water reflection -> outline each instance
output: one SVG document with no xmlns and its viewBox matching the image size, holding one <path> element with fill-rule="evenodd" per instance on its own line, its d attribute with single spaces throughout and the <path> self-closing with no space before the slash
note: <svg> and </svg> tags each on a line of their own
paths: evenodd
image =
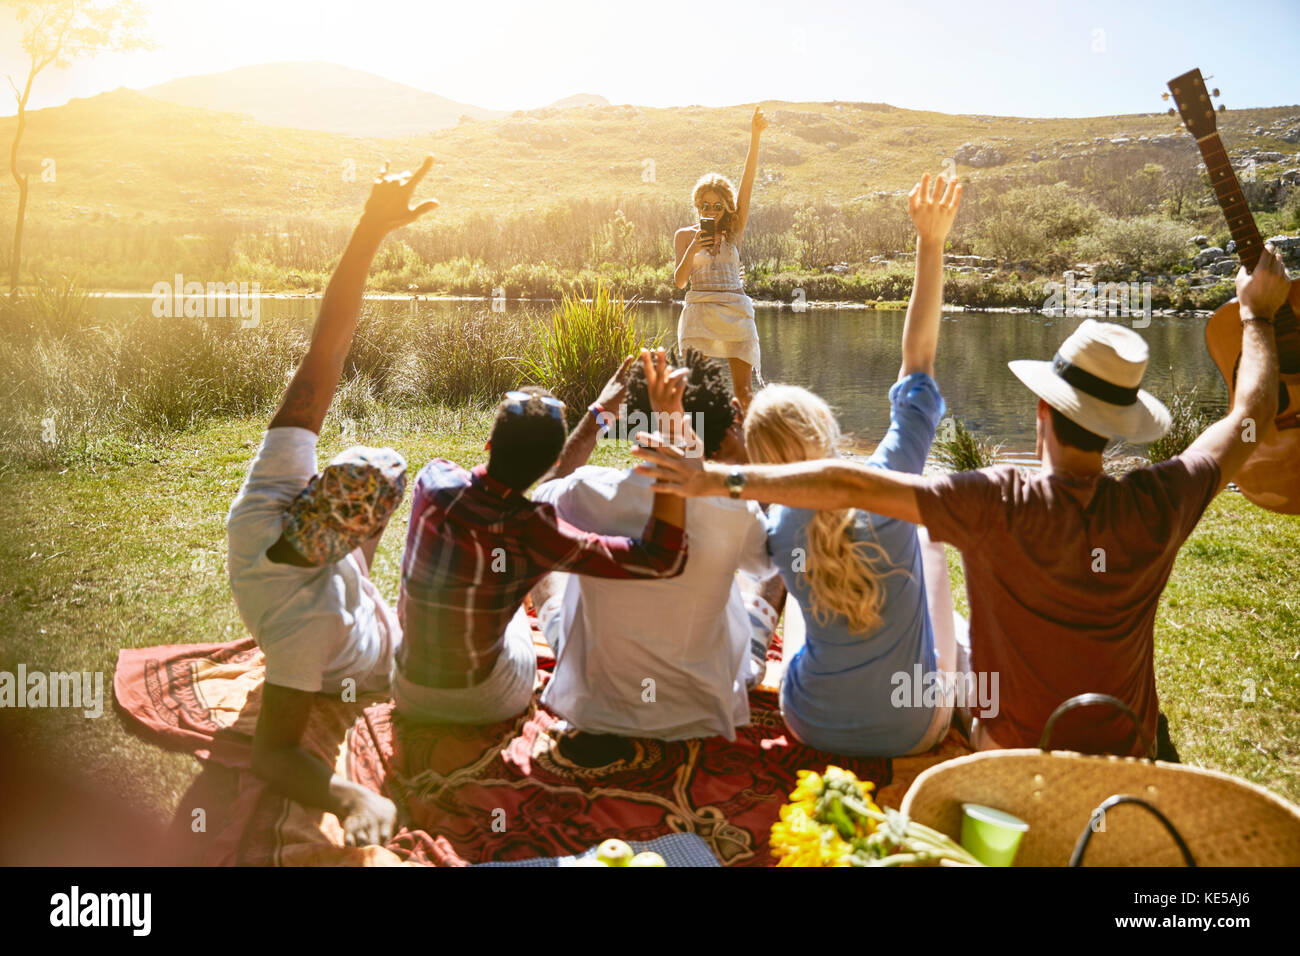
<svg viewBox="0 0 1300 956">
<path fill-rule="evenodd" d="M 756 309 L 765 381 L 800 384 L 818 393 L 836 408 L 842 429 L 873 445 L 888 427 L 887 391 L 898 375 L 904 311 L 816 310 L 803 311 Z M 1084 320 L 1076 317 L 1051 318 L 1036 314 L 957 312 L 943 316 L 934 374 L 950 410 L 974 432 L 994 442 L 1005 442 L 1005 453 L 1018 458 L 1033 451 L 1035 436 L 1035 398 L 1006 366 L 1009 361 L 1022 358 L 1050 360 L 1061 342 Z M 1176 387 L 1197 387 L 1200 402 L 1210 405 L 1227 402 L 1226 389 L 1204 346 L 1204 319 L 1152 316 L 1148 327 L 1139 331 L 1149 345 L 1151 356 L 1143 387 L 1168 403 Z M 657 306 L 643 310 L 654 327 L 668 329 L 668 341 L 675 337 L 676 310 Z"/>
</svg>

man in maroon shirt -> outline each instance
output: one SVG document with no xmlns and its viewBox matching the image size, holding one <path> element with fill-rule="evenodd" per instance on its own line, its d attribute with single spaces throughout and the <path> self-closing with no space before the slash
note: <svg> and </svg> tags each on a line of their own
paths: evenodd
<svg viewBox="0 0 1300 956">
<path fill-rule="evenodd" d="M 1149 739 L 1155 740 L 1158 712 L 1154 675 L 1153 625 L 1158 602 L 1179 549 L 1208 504 L 1271 433 L 1277 411 L 1278 362 L 1272 318 L 1290 291 L 1286 270 L 1269 246 L 1252 274 L 1241 271 L 1236 279 L 1243 331 L 1243 349 L 1231 412 L 1203 432 L 1182 455 L 1116 479 L 1103 474 L 1103 453 L 1108 438 L 1149 441 L 1166 432 L 1170 418 L 1163 405 L 1138 387 L 1147 362 L 1146 344 L 1136 332 L 1116 324 L 1087 321 L 1066 340 L 1052 362 L 1012 362 L 1011 370 L 1037 394 L 1037 454 L 1044 468 L 1031 476 L 1006 465 L 930 479 L 837 460 L 738 468 L 688 460 L 673 448 L 645 447 L 635 452 L 646 461 L 639 469 L 656 478 L 655 488 L 692 496 L 726 494 L 814 510 L 856 507 L 926 525 L 933 540 L 951 542 L 963 552 L 971 611 L 972 669 L 999 675 L 1001 698 L 972 729 L 978 747 L 1036 747 L 1048 716 L 1063 700 L 1080 693 L 1099 692 L 1117 697 L 1134 711 Z M 1074 711 L 1057 723 L 1052 744 L 1086 751 L 1131 754 L 1142 751 L 1128 719 L 1091 708 Z M 643 445 L 660 445 L 645 435 Z"/>
</svg>

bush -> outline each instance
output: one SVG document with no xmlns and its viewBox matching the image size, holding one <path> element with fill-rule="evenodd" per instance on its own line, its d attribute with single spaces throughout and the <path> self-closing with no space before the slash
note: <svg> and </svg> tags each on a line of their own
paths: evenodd
<svg viewBox="0 0 1300 956">
<path fill-rule="evenodd" d="M 9 357 L 7 388 L 0 395 L 0 414 L 7 423 L 0 460 L 48 465 L 129 452 L 135 444 L 221 416 L 269 416 L 308 346 L 310 325 L 300 317 L 263 315 L 258 326 L 244 329 L 237 320 L 157 319 L 146 305 L 126 320 L 92 323 L 83 310 L 36 314 L 43 300 L 36 297 L 0 311 L 0 344 Z M 345 367 L 334 412 L 361 423 L 390 407 L 490 404 L 521 381 L 521 360 L 535 349 L 535 321 L 531 315 L 495 313 L 482 304 L 468 306 L 436 325 L 415 321 L 402 309 L 382 311 L 366 305 Z"/>
<path fill-rule="evenodd" d="M 536 341 L 533 326 L 528 318 L 492 311 L 484 306 L 468 306 L 437 326 L 426 324 L 419 325 L 407 355 L 394 359 L 386 397 L 407 405 L 429 402 L 451 405 L 495 403 L 506 392 L 527 380 L 525 357 L 533 353 Z"/>
<path fill-rule="evenodd" d="M 980 254 L 1008 260 L 1030 260 L 1042 262 L 1055 269 L 1069 243 L 1094 225 L 1100 213 L 1064 182 L 1048 186 L 1032 186 L 1009 189 L 993 202 L 973 240 L 974 247 Z"/>
<path fill-rule="evenodd" d="M 1154 465 L 1181 454 L 1212 423 L 1197 401 L 1197 389 L 1177 389 L 1168 406 L 1172 420 L 1171 427 L 1165 435 L 1148 444 L 1147 456 Z"/>
<path fill-rule="evenodd" d="M 1101 281 L 1123 281 L 1137 275 L 1168 271 L 1183 261 L 1188 254 L 1187 227 L 1178 223 L 1148 215 L 1129 219 L 1106 218 L 1076 243 L 1076 252 L 1080 259 L 1099 264 L 1094 277 Z"/>
<path fill-rule="evenodd" d="M 950 416 L 940 422 L 932 448 L 932 454 L 937 463 L 951 472 L 976 470 L 994 465 L 1003 447 L 1002 443 L 994 444 L 976 436 L 957 418 Z"/>
<path fill-rule="evenodd" d="M 548 388 L 566 404 L 569 428 L 576 424 L 627 355 L 637 353 L 643 342 L 637 330 L 635 304 L 627 302 L 603 283 L 598 283 L 590 299 L 566 293 L 561 302 L 536 328 L 533 351 L 521 358 L 519 365 L 535 382 Z M 661 332 L 649 346 L 657 346 L 662 337 Z"/>
</svg>

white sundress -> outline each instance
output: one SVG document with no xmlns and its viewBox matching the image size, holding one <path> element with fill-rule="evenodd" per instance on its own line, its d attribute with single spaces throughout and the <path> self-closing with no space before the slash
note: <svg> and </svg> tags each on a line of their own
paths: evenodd
<svg viewBox="0 0 1300 956">
<path fill-rule="evenodd" d="M 695 254 L 690 279 L 690 290 L 686 294 L 677 332 L 680 348 L 692 347 L 712 358 L 738 358 L 752 366 L 761 383 L 760 349 L 752 302 L 742 288 L 738 248 L 728 239 L 722 238 L 716 256 L 702 251 Z"/>
</svg>

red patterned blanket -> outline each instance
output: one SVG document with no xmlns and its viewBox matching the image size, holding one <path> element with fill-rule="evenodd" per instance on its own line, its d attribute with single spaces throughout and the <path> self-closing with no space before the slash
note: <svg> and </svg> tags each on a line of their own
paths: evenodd
<svg viewBox="0 0 1300 956">
<path fill-rule="evenodd" d="M 230 644 L 180 645 L 120 651 L 114 684 L 118 701 L 127 713 L 160 742 L 240 769 L 239 795 L 229 810 L 228 824 L 213 842 L 206 862 L 233 864 L 372 864 L 455 865 L 576 853 L 608 837 L 647 840 L 677 831 L 699 834 L 725 865 L 769 865 L 768 833 L 800 770 L 836 763 L 881 786 L 890 781 L 890 761 L 843 758 L 802 746 L 786 733 L 773 691 L 761 688 L 751 694 L 752 722 L 731 743 L 719 737 L 676 742 L 636 740 L 634 758 L 591 770 L 567 761 L 556 748 L 555 718 L 536 704 L 517 720 L 481 727 L 409 724 L 379 697 L 350 704 L 321 696 L 310 722 L 304 743 L 350 779 L 390 796 L 402 811 L 404 826 L 386 847 L 347 848 L 337 818 L 274 795 L 247 768 L 264 674 L 262 654 L 251 638 Z M 552 662 L 547 658 L 538 670 L 543 685 Z"/>
</svg>

